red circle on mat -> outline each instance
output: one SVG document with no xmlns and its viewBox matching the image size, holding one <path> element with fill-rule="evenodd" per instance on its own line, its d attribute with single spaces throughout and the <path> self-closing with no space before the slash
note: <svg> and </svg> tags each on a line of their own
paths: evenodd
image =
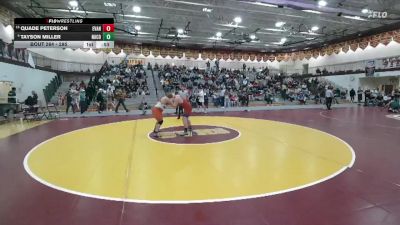
<svg viewBox="0 0 400 225">
<path fill-rule="evenodd" d="M 240 133 L 236 130 L 230 128 L 218 126 L 200 125 L 196 125 L 192 126 L 192 136 L 181 136 L 184 130 L 183 126 L 175 127 L 171 127 L 160 129 L 159 133 L 160 137 L 155 137 L 153 132 L 148 135 L 152 139 L 161 142 L 179 144 L 205 144 L 216 143 L 230 140 L 239 137 Z"/>
</svg>

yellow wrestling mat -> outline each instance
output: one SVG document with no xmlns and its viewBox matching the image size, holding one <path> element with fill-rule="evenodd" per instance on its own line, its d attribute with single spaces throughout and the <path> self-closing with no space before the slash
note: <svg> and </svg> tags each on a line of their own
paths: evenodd
<svg viewBox="0 0 400 225">
<path fill-rule="evenodd" d="M 331 178 L 353 165 L 355 157 L 352 148 L 342 140 L 321 131 L 296 125 L 266 120 L 232 117 L 210 117 L 191 117 L 193 125 L 211 125 L 216 128 L 199 126 L 196 137 L 175 137 L 175 131 L 165 131 L 162 138 L 155 140 L 147 136 L 153 128 L 155 121 L 151 119 L 136 120 L 102 125 L 78 130 L 55 137 L 35 147 L 26 157 L 24 163 L 25 168 L 31 176 L 40 182 L 56 189 L 80 195 L 110 200 L 118 200 L 132 202 L 163 203 L 179 203 L 208 202 L 241 199 L 277 194 L 304 188 Z M 174 139 L 194 140 L 201 137 L 205 144 L 164 143 Z M 170 117 L 165 119 L 163 127 L 181 126 L 182 121 Z M 241 134 L 233 135 L 224 141 L 225 135 L 236 131 Z M 215 136 L 222 137 L 221 141 L 216 140 L 212 141 Z"/>
<path fill-rule="evenodd" d="M 8 122 L 4 124 L 0 125 L 0 139 L 19 133 L 37 126 L 47 123 L 49 121 L 38 121 L 26 122 L 14 121 L 12 122 Z"/>
</svg>

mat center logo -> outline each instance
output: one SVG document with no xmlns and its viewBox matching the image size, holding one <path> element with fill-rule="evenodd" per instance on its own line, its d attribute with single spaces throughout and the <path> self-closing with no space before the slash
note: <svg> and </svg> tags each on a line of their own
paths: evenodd
<svg viewBox="0 0 400 225">
<path fill-rule="evenodd" d="M 182 126 L 176 127 L 170 127 L 161 129 L 159 133 L 159 137 L 155 137 L 153 133 L 149 133 L 149 137 L 153 140 L 160 142 L 178 144 L 203 144 L 218 143 L 228 141 L 240 137 L 240 132 L 231 128 L 224 127 L 220 126 L 198 125 L 194 125 L 192 128 L 192 136 L 183 136 L 184 130 Z"/>
</svg>

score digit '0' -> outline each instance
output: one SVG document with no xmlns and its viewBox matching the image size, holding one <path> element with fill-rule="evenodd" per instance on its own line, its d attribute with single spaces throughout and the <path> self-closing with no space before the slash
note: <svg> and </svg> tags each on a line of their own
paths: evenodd
<svg viewBox="0 0 400 225">
<path fill-rule="evenodd" d="M 114 41 L 114 33 L 105 32 L 104 34 L 103 32 L 103 41 Z"/>
<path fill-rule="evenodd" d="M 114 32 L 114 24 L 103 24 L 103 32 Z"/>
</svg>

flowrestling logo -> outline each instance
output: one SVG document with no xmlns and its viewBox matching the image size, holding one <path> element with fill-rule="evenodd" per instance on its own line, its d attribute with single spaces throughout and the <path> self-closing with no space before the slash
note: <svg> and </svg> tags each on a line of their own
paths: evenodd
<svg viewBox="0 0 400 225">
<path fill-rule="evenodd" d="M 239 131 L 230 128 L 218 126 L 200 125 L 195 125 L 191 128 L 193 129 L 191 136 L 183 136 L 183 130 L 184 130 L 182 126 L 178 127 L 170 127 L 161 129 L 159 133 L 159 137 L 154 137 L 154 133 L 150 133 L 149 136 L 152 139 L 159 142 L 171 143 L 180 144 L 204 144 L 217 143 L 226 141 L 231 140 L 240 136 Z"/>
<path fill-rule="evenodd" d="M 388 14 L 385 10 L 384 12 L 379 11 L 369 10 L 368 14 L 368 18 L 375 19 L 383 19 L 387 18 Z"/>
</svg>

